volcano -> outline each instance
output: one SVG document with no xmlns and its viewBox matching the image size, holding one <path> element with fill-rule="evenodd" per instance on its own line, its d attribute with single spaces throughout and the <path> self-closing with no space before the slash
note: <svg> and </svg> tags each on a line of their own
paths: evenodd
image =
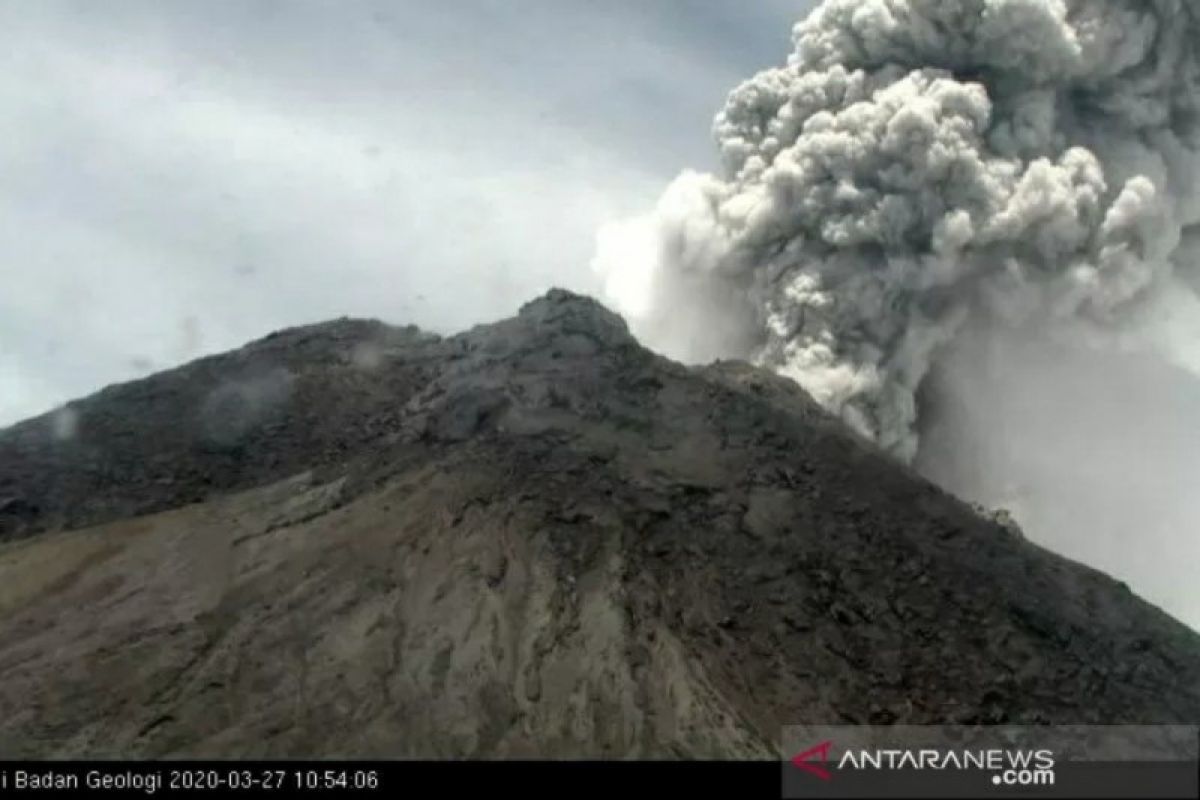
<svg viewBox="0 0 1200 800">
<path fill-rule="evenodd" d="M 791 724 L 1195 723 L 1200 721 L 1200 637 L 1110 577 L 1030 543 L 1005 515 L 973 508 L 938 488 L 843 424 L 788 380 L 738 361 L 686 367 L 643 349 L 619 317 L 592 300 L 555 289 L 503 321 L 447 338 L 378 322 L 345 319 L 276 333 L 242 348 L 96 394 L 0 432 L 0 755 L 5 757 L 778 758 L 782 727 Z"/>
</svg>

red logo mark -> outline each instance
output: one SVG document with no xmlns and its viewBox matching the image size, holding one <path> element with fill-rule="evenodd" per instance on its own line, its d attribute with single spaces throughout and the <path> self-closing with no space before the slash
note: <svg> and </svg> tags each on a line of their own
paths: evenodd
<svg viewBox="0 0 1200 800">
<path fill-rule="evenodd" d="M 824 781 L 830 781 L 832 777 L 831 773 L 824 768 L 809 761 L 818 760 L 826 763 L 829 759 L 829 752 L 832 746 L 832 741 L 825 741 L 795 756 L 791 761 L 794 766 L 807 772 Z"/>
</svg>

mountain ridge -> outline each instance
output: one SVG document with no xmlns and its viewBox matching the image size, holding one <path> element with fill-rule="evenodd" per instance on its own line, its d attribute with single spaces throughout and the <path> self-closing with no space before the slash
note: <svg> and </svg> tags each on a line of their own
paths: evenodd
<svg viewBox="0 0 1200 800">
<path fill-rule="evenodd" d="M 1200 720 L 1200 637 L 1111 578 L 1025 541 L 1014 526 L 978 514 L 853 434 L 790 381 L 736 361 L 692 369 L 640 348 L 619 317 L 592 300 L 555 289 L 511 318 L 449 337 L 348 319 L 274 334 L 240 349 L 77 401 L 71 437 L 49 415 L 0 431 L 0 618 L 0 753 L 17 755 L 542 757 L 774 757 L 782 726 L 796 723 L 1195 723 Z"/>
</svg>

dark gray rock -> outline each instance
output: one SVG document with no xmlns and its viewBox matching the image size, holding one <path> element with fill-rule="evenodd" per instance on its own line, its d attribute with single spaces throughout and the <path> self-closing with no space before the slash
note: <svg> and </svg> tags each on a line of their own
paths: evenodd
<svg viewBox="0 0 1200 800">
<path fill-rule="evenodd" d="M 448 338 L 349 320 L 276 333 L 244 348 L 73 402 L 69 437 L 51 414 L 0 432 L 0 755 L 759 757 L 774 755 L 782 725 L 801 722 L 1155 723 L 1200 721 L 1200 637 L 1111 579 L 1026 542 L 1003 516 L 982 515 L 890 460 L 823 411 L 793 383 L 736 362 L 689 370 L 641 349 L 617 317 L 592 301 L 557 290 L 525 306 L 516 317 Z"/>
</svg>

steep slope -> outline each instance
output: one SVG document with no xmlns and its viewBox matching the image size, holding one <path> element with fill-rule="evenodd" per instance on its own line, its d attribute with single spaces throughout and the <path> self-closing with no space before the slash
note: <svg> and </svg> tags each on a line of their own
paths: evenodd
<svg viewBox="0 0 1200 800">
<path fill-rule="evenodd" d="M 771 757 L 782 725 L 803 722 L 1200 722 L 1200 637 L 1099 573 L 1046 552 L 898 466 L 829 417 L 793 384 L 739 363 L 687 369 L 641 349 L 616 317 L 591 301 L 558 290 L 524 307 L 518 317 L 445 339 L 371 323 L 343 321 L 294 331 L 75 403 L 69 420 L 51 414 L 0 433 L 0 513 L 7 543 L 0 545 L 0 755 L 516 756 Z"/>
</svg>

